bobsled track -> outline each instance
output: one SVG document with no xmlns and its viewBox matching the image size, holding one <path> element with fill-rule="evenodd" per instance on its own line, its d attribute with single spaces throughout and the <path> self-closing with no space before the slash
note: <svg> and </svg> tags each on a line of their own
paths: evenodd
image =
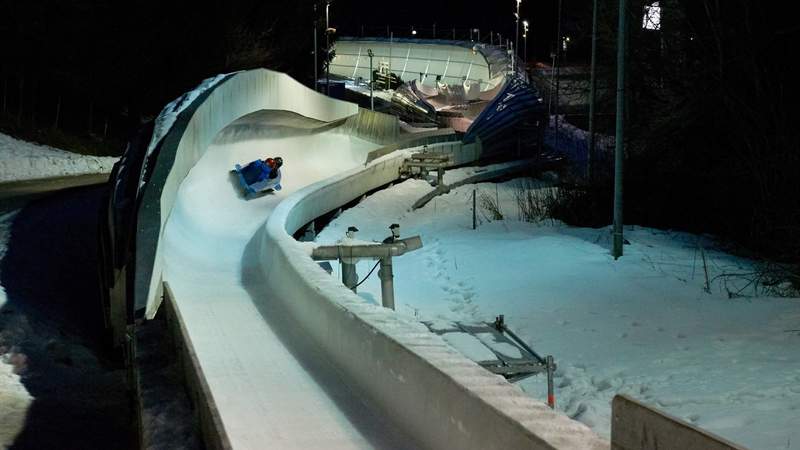
<svg viewBox="0 0 800 450">
<path fill-rule="evenodd" d="M 286 75 L 262 69 L 232 74 L 197 98 L 179 117 L 165 138 L 139 210 L 134 309 L 154 318 L 159 306 L 168 310 L 178 323 L 188 359 L 205 445 L 211 448 L 450 448 L 467 449 L 558 448 L 607 449 L 610 445 L 586 427 L 524 394 L 521 390 L 460 355 L 425 327 L 376 305 L 367 304 L 320 268 L 310 257 L 310 244 L 295 241 L 291 236 L 310 221 L 396 179 L 404 156 L 396 151 L 366 164 L 368 153 L 396 140 L 396 118 L 357 109 L 356 105 L 334 100 L 308 89 Z M 229 172 L 233 165 L 269 156 L 283 156 L 283 190 L 245 201 L 235 178 Z"/>
</svg>

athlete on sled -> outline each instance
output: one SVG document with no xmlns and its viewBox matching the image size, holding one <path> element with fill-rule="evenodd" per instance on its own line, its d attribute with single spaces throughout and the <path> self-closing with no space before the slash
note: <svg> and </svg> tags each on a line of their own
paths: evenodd
<svg viewBox="0 0 800 450">
<path fill-rule="evenodd" d="M 244 189 L 246 198 L 251 198 L 260 193 L 280 190 L 281 173 L 280 169 L 283 163 L 282 157 L 271 157 L 263 160 L 257 159 L 243 167 L 236 163 L 234 171 L 237 175 L 240 183 Z"/>
</svg>

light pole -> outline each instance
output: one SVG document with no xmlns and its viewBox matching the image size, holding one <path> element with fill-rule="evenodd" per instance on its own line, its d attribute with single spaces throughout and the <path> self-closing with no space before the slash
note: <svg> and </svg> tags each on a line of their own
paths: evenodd
<svg viewBox="0 0 800 450">
<path fill-rule="evenodd" d="M 326 60 L 327 58 L 326 67 L 326 94 L 330 96 L 330 83 L 329 72 L 331 55 L 330 54 L 330 36 L 329 13 L 329 7 L 332 0 L 327 0 L 326 3 Z"/>
<path fill-rule="evenodd" d="M 372 49 L 368 49 L 368 56 L 370 60 L 370 67 L 369 71 L 370 77 L 370 84 L 369 82 L 370 90 L 370 102 L 371 110 L 374 111 L 374 107 L 373 84 L 373 58 L 374 54 Z"/>
<path fill-rule="evenodd" d="M 313 51 L 314 59 L 314 88 L 317 93 L 318 91 L 318 58 L 317 54 L 318 50 L 317 38 L 318 20 L 317 9 L 317 5 L 315 2 L 314 7 L 314 16 L 313 37 L 313 41 L 314 47 Z"/>
<path fill-rule="evenodd" d="M 556 80 L 555 89 L 555 102 L 554 106 L 555 114 L 554 120 L 555 124 L 555 128 L 554 145 L 557 152 L 559 148 L 559 97 L 560 75 L 561 55 L 560 57 L 561 47 L 561 29 L 562 7 L 562 0 L 558 0 L 558 18 L 557 29 L 556 50 L 554 62 L 555 62 L 555 82 Z"/>
<path fill-rule="evenodd" d="M 523 20 L 523 31 L 524 45 L 524 49 L 523 60 L 527 62 L 527 57 L 528 53 L 527 48 L 527 35 L 529 28 L 529 23 L 527 20 Z"/>
<path fill-rule="evenodd" d="M 625 68 L 626 0 L 619 0 L 617 56 L 616 127 L 615 132 L 615 161 L 613 227 L 613 238 L 612 255 L 616 260 L 623 255 L 623 189 L 624 135 L 625 79 Z"/>
<path fill-rule="evenodd" d="M 590 86 L 589 121 L 589 132 L 587 154 L 587 162 L 586 175 L 590 180 L 592 176 L 592 167 L 594 155 L 595 141 L 595 113 L 596 91 L 596 55 L 597 33 L 597 12 L 598 0 L 593 0 L 593 7 L 592 41 L 591 50 L 591 63 Z"/>
<path fill-rule="evenodd" d="M 516 69 L 516 65 L 515 63 L 518 50 L 519 33 L 520 11 L 521 0 L 516 0 L 516 10 L 515 14 L 516 24 L 515 40 L 514 45 L 515 49 L 514 58 L 512 58 L 512 68 Z"/>
</svg>

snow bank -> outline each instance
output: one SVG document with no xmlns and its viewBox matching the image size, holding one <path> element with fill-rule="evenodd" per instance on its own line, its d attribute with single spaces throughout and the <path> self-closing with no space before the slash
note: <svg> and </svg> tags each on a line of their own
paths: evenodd
<svg viewBox="0 0 800 450">
<path fill-rule="evenodd" d="M 19 140 L 7 135 L 0 133 L 0 183 L 26 180 L 79 175 L 110 173 L 114 163 L 119 159 L 116 157 L 101 157 L 77 154 L 47 146 Z"/>
<path fill-rule="evenodd" d="M 184 110 L 201 94 L 214 86 L 230 74 L 220 74 L 204 80 L 194 89 L 185 93 L 165 106 L 156 118 L 151 140 L 148 146 L 140 176 L 140 188 L 145 182 L 143 178 L 147 171 L 146 166 L 153 152 L 164 137 L 172 127 L 178 115 Z"/>
</svg>

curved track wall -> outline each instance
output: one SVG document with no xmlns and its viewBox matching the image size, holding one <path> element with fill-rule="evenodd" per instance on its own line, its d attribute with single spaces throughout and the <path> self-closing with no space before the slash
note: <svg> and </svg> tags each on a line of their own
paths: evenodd
<svg viewBox="0 0 800 450">
<path fill-rule="evenodd" d="M 414 434 L 424 445 L 435 448 L 486 449 L 607 449 L 609 445 L 584 425 L 548 408 L 545 404 L 534 400 L 499 376 L 492 374 L 461 355 L 421 324 L 403 318 L 390 310 L 366 303 L 319 267 L 309 256 L 311 246 L 296 242 L 291 235 L 310 220 L 355 198 L 363 193 L 395 180 L 407 153 L 399 152 L 376 160 L 363 169 L 357 169 L 302 189 L 279 204 L 268 220 L 260 240 L 260 260 L 266 281 L 291 317 L 316 342 L 347 377 L 353 381 L 353 386 L 365 394 L 397 423 Z"/>
<path fill-rule="evenodd" d="M 134 310 L 139 317 L 145 312 L 148 318 L 154 317 L 160 299 L 163 262 L 159 242 L 180 184 L 191 169 L 204 153 L 218 132 L 238 118 L 259 110 L 283 110 L 292 111 L 307 117 L 327 122 L 343 120 L 358 113 L 358 105 L 332 99 L 307 88 L 286 74 L 263 69 L 236 73 L 197 98 L 192 105 L 179 114 L 174 124 L 160 144 L 160 151 L 150 182 L 146 185 L 137 216 L 136 267 L 135 271 Z"/>
</svg>

